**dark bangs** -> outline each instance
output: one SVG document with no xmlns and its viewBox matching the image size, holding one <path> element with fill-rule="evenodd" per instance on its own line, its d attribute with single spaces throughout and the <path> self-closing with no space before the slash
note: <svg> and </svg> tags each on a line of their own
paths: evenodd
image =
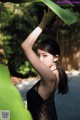
<svg viewBox="0 0 80 120">
<path fill-rule="evenodd" d="M 60 55 L 60 48 L 57 42 L 53 40 L 46 40 L 42 41 L 38 44 L 37 49 L 40 49 L 45 51 L 55 56 L 56 55 Z"/>
</svg>

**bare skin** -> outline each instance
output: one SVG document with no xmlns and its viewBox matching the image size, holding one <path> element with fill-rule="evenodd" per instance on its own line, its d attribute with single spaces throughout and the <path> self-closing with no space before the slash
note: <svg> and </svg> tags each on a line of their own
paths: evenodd
<svg viewBox="0 0 80 120">
<path fill-rule="evenodd" d="M 41 80 L 40 85 L 38 91 L 38 92 L 40 95 L 44 100 L 48 98 L 52 92 L 55 87 L 55 82 L 56 80 L 58 85 L 59 78 L 58 71 L 53 69 L 56 69 L 56 66 L 55 61 L 59 60 L 58 59 L 58 55 L 54 56 L 46 52 L 39 49 L 38 48 L 37 54 L 38 52 L 38 57 L 33 50 L 33 47 L 35 43 L 37 40 L 37 39 L 47 25 L 51 20 L 52 19 L 54 14 L 53 13 L 49 8 L 47 14 L 44 10 L 44 14 L 42 19 L 41 22 L 38 27 L 36 27 L 21 45 L 29 61 L 39 74 L 41 76 Z M 44 59 L 45 62 L 44 62 L 40 59 Z M 45 54 L 45 58 L 44 56 Z M 48 60 L 49 58 L 49 62 Z"/>
</svg>

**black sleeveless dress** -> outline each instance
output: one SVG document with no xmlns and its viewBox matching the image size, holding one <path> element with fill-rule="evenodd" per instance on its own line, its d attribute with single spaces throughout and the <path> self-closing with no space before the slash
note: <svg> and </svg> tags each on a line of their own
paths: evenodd
<svg viewBox="0 0 80 120">
<path fill-rule="evenodd" d="M 39 80 L 27 93 L 26 98 L 27 96 L 28 109 L 31 113 L 32 114 L 33 120 L 58 120 L 57 117 L 55 106 L 54 97 L 55 90 L 54 90 L 48 99 L 44 100 L 38 93 L 38 89 L 40 82 Z"/>
</svg>

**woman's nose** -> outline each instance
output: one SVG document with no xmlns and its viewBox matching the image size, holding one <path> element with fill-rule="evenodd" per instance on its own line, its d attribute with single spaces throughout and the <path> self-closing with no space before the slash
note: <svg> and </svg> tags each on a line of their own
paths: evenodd
<svg viewBox="0 0 80 120">
<path fill-rule="evenodd" d="M 40 56 L 40 61 L 43 61 L 43 56 Z"/>
</svg>

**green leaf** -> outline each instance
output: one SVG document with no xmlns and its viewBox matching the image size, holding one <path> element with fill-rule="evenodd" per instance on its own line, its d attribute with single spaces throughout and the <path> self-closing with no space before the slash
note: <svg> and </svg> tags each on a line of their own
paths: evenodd
<svg viewBox="0 0 80 120">
<path fill-rule="evenodd" d="M 10 112 L 10 120 L 32 120 L 31 116 L 29 112 L 25 107 L 22 101 L 22 99 L 19 92 L 16 87 L 12 84 L 12 81 L 10 79 L 10 75 L 7 67 L 1 64 L 0 65 L 0 110 L 9 110 Z"/>
<path fill-rule="evenodd" d="M 50 0 L 40 0 L 49 7 L 55 14 L 59 17 L 67 24 L 74 24 L 72 23 L 77 22 L 77 19 L 74 13 L 69 10 L 61 8 L 61 7 Z"/>
</svg>

